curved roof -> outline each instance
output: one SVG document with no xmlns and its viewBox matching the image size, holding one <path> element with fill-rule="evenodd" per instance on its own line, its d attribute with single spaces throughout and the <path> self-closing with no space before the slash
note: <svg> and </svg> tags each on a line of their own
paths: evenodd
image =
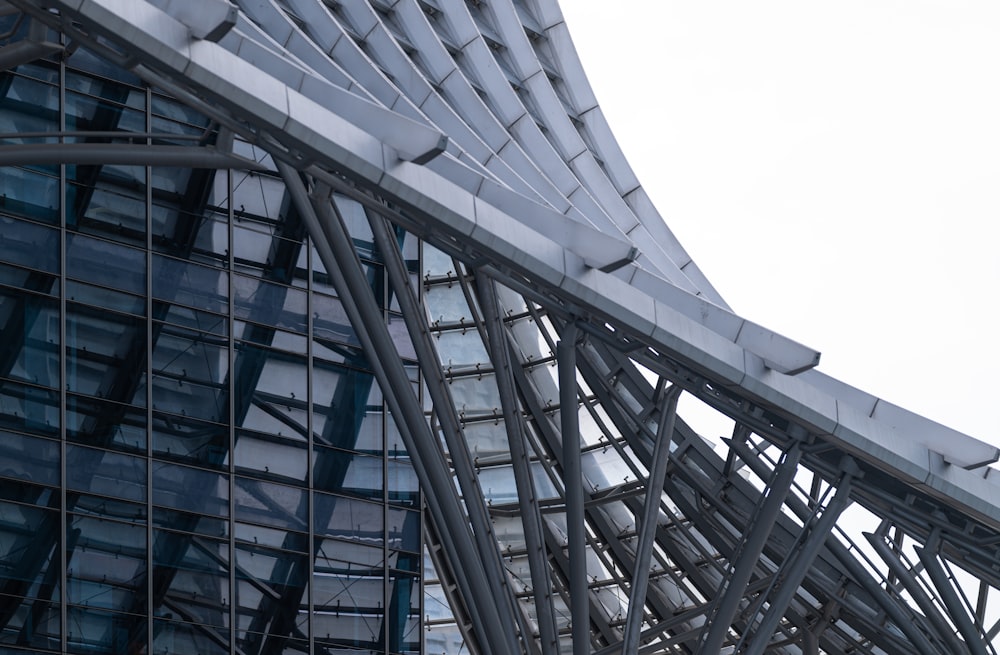
<svg viewBox="0 0 1000 655">
<path fill-rule="evenodd" d="M 993 469 L 999 450 L 817 372 L 819 352 L 733 314 L 670 231 L 636 180 L 597 105 L 554 0 L 53 0 L 50 12 L 27 0 L 7 1 L 128 68 L 271 155 L 293 201 L 314 218 L 309 227 L 329 271 L 343 268 L 343 296 L 359 296 L 352 321 L 364 322 L 366 301 L 344 259 L 337 217 L 357 209 L 418 235 L 428 244 L 422 272 L 424 310 L 404 312 L 433 408 L 432 433 L 401 367 L 385 357 L 393 343 L 374 333 L 365 348 L 385 365 L 379 376 L 420 477 L 431 519 L 428 555 L 441 582 L 428 588 L 450 607 L 427 626 L 427 650 L 458 648 L 457 641 L 433 642 L 435 628 L 482 653 L 563 652 L 808 652 L 994 652 L 996 611 L 988 605 L 1000 580 L 1000 492 Z M 691 427 L 704 410 L 721 416 L 732 433 L 714 447 Z M 976 579 L 978 590 L 952 579 Z"/>
</svg>

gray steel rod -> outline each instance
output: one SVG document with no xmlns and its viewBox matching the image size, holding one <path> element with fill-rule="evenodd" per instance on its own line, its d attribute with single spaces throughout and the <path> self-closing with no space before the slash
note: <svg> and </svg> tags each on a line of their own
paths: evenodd
<svg viewBox="0 0 1000 655">
<path fill-rule="evenodd" d="M 439 363 L 439 359 L 425 320 L 426 313 L 420 305 L 410 281 L 396 240 L 391 236 L 388 221 L 373 211 L 366 209 L 366 215 L 390 281 L 393 287 L 430 396 L 448 447 L 455 475 L 459 483 L 472 526 L 476 543 L 505 632 L 512 634 L 517 630 L 528 640 L 533 637 L 517 607 L 514 595 L 501 564 L 502 556 L 475 472 L 474 466 L 448 386 Z"/>
<path fill-rule="evenodd" d="M 705 625 L 707 632 L 698 652 L 709 653 L 719 653 L 727 634 L 737 613 L 748 584 L 791 488 L 801 455 L 801 449 L 798 441 L 794 441 L 779 464 L 753 525 L 747 526 L 749 535 L 739 552 L 739 556 L 714 613 L 709 618 Z"/>
<path fill-rule="evenodd" d="M 882 538 L 872 533 L 863 533 L 873 548 L 905 587 L 938 634 L 944 641 L 950 653 L 961 653 L 963 649 L 960 642 L 937 608 L 921 587 L 916 577 L 899 559 L 892 551 Z"/>
<path fill-rule="evenodd" d="M 512 645 L 513 636 L 503 634 L 497 608 L 482 600 L 490 597 L 489 584 L 482 568 L 476 565 L 478 558 L 467 519 L 461 509 L 446 465 L 432 456 L 437 447 L 387 329 L 381 312 L 372 296 L 346 229 L 327 203 L 312 203 L 296 169 L 275 158 L 276 165 L 316 247 L 318 253 L 363 348 L 396 422 L 423 491 L 428 499 L 427 508 L 435 524 L 467 606 L 483 652 L 513 655 L 518 651 Z"/>
<path fill-rule="evenodd" d="M 988 655 L 984 642 L 982 633 L 978 630 L 967 612 L 954 588 L 951 584 L 945 571 L 936 558 L 928 549 L 916 546 L 915 550 L 918 557 L 941 596 L 942 600 L 948 609 L 954 621 L 965 641 L 969 651 L 973 655 Z"/>
<path fill-rule="evenodd" d="M 667 470 L 670 451 L 669 446 L 673 435 L 678 401 L 681 391 L 679 386 L 673 385 L 666 391 L 660 416 L 652 458 L 652 466 L 647 480 L 642 521 L 635 558 L 625 626 L 624 630 L 622 651 L 624 655 L 633 655 L 637 653 L 640 639 L 641 622 L 649 578 L 653 548 L 655 542 L 662 492 Z"/>
<path fill-rule="evenodd" d="M 45 144 L 22 144 L 0 145 L 0 166 L 77 164 L 82 165 L 120 165 L 165 166 L 216 169 L 234 169 L 260 171 L 265 169 L 254 161 L 231 154 L 221 152 L 209 146 L 184 146 L 108 143 L 49 143 Z M 118 138 L 134 136 L 122 132 Z"/>
<path fill-rule="evenodd" d="M 495 282 L 480 271 L 475 276 L 479 301 L 488 338 L 489 353 L 495 369 L 503 416 L 506 427 L 526 546 L 533 593 L 538 619 L 542 655 L 557 655 L 559 647 L 553 603 L 551 574 L 547 561 L 540 509 L 537 501 L 522 419 L 517 404 L 517 397 L 511 367 L 518 364 L 513 363 L 507 337 L 500 318 Z"/>
<path fill-rule="evenodd" d="M 787 570 L 782 577 L 782 582 L 774 597 L 770 599 L 770 605 L 744 655 L 762 655 L 787 608 L 805 577 L 816 556 L 824 545 L 837 519 L 850 502 L 851 473 L 844 473 L 833 497 L 811 529 L 804 543 L 800 546 Z"/>
<path fill-rule="evenodd" d="M 832 536 L 827 539 L 827 546 L 833 555 L 842 565 L 854 581 L 858 582 L 905 636 L 920 655 L 940 655 L 940 651 L 931 648 L 928 643 L 928 635 L 917 629 L 913 616 L 907 614 L 896 602 L 892 601 L 869 572 L 862 566 L 851 552 L 836 538 Z M 807 521 L 811 513 L 804 503 L 793 495 L 788 498 L 788 507 L 801 521 Z M 755 458 L 744 459 L 749 468 L 762 477 L 768 474 L 762 461 Z M 748 450 L 747 457 L 751 456 Z"/>
<path fill-rule="evenodd" d="M 576 377 L 576 343 L 578 331 L 575 321 L 571 319 L 565 323 L 557 349 L 562 450 L 568 543 L 571 630 L 573 655 L 588 655 L 590 648 L 589 596 L 586 559 L 586 538 L 584 516 L 584 499 L 579 432 L 578 401 L 578 387 Z"/>
</svg>

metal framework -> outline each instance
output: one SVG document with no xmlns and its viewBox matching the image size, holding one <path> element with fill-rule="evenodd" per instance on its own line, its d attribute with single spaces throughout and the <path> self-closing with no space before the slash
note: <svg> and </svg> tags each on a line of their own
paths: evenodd
<svg viewBox="0 0 1000 655">
<path fill-rule="evenodd" d="M 0 238 L 1 336 L 0 413 L 7 436 L 0 448 L 0 640 L 14 652 L 412 653 L 548 654 L 735 653 L 997 654 L 1000 631 L 1000 489 L 995 468 L 1000 451 L 819 373 L 819 353 L 733 314 L 661 220 L 621 155 L 581 70 L 555 0 L 1 0 L 0 173 L 6 179 L 0 215 L 19 229 Z M 730 434 L 716 440 L 699 425 L 725 425 Z M 60 199 L 47 209 L 45 189 Z"/>
</svg>

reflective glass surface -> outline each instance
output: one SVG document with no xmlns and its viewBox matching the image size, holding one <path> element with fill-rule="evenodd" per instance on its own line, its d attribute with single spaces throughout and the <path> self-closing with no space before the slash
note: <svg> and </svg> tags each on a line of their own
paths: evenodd
<svg viewBox="0 0 1000 655">
<path fill-rule="evenodd" d="M 308 241 L 305 228 L 276 170 L 255 171 L 93 163 L 0 169 L 0 522 L 0 652 L 43 651 L 87 654 L 298 653 L 359 649 L 380 653 L 419 652 L 422 572 L 417 559 L 421 533 L 420 497 L 412 467 L 396 436 L 388 452 L 384 399 L 336 292 Z M 55 132 L 64 124 L 67 144 L 129 143 L 129 134 L 153 132 L 150 143 L 196 148 L 216 143 L 220 132 L 208 119 L 81 47 L 68 51 L 65 63 L 42 61 L 0 73 L 0 132 Z M 368 292 L 382 309 L 392 302 L 364 210 L 351 203 L 347 222 L 364 265 Z M 384 318 L 404 360 L 415 358 L 398 306 Z M 273 167 L 270 158 L 237 138 L 232 150 Z M 398 235 L 411 261 L 419 255 L 416 239 Z"/>
</svg>

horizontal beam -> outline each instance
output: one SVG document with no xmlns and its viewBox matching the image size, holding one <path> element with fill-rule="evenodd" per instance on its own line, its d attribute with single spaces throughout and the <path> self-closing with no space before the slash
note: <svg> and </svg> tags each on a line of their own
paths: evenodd
<svg viewBox="0 0 1000 655">
<path fill-rule="evenodd" d="M 267 170 L 252 160 L 229 153 L 221 152 L 210 146 L 195 147 L 183 146 L 107 143 L 47 143 L 43 144 L 17 144 L 0 146 L 0 166 L 51 165 L 69 164 L 84 165 L 114 165 L 163 166 L 210 169 L 235 169 L 257 171 Z"/>
</svg>

